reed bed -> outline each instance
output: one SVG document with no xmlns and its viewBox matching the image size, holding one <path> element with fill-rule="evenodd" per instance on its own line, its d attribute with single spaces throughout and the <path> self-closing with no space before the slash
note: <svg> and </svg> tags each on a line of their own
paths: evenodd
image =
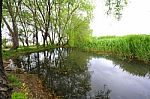
<svg viewBox="0 0 150 99">
<path fill-rule="evenodd" d="M 79 47 L 88 50 L 86 49 L 93 50 L 94 50 L 106 52 L 111 52 L 111 53 L 124 58 L 133 59 L 144 60 L 142 61 L 149 62 L 150 60 L 150 35 L 127 35 L 129 36 L 124 36 L 118 37 L 114 36 L 106 37 L 93 37 L 89 42 L 85 42 L 79 45 Z"/>
</svg>

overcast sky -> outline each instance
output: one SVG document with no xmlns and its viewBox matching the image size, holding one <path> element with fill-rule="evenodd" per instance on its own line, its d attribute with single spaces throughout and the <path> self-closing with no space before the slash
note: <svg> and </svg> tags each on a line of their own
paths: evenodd
<svg viewBox="0 0 150 99">
<path fill-rule="evenodd" d="M 127 6 L 126 6 L 122 12 L 123 16 L 120 21 L 115 20 L 113 17 L 108 16 L 105 14 L 106 8 L 104 7 L 105 3 L 103 2 L 106 0 L 95 0 L 96 4 L 96 7 L 94 11 L 94 17 L 91 23 L 91 27 L 93 30 L 93 36 L 97 36 L 112 35 L 120 35 L 137 34 L 150 34 L 150 0 L 129 0 L 129 2 Z"/>
</svg>

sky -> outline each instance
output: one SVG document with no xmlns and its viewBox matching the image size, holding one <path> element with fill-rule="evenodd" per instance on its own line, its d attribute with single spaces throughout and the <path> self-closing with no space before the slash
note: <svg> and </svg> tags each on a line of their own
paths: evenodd
<svg viewBox="0 0 150 99">
<path fill-rule="evenodd" d="M 94 17 L 90 25 L 91 29 L 93 29 L 93 36 L 103 36 L 114 35 L 119 36 L 133 34 L 150 34 L 150 0 L 128 0 L 128 5 L 125 7 L 124 8 L 122 12 L 123 15 L 120 21 L 118 21 L 114 18 L 110 16 L 107 16 L 105 12 L 106 12 L 106 7 L 104 6 L 105 4 L 105 0 L 95 0 L 95 3 L 94 3 L 96 7 L 95 8 L 93 14 Z"/>
</svg>

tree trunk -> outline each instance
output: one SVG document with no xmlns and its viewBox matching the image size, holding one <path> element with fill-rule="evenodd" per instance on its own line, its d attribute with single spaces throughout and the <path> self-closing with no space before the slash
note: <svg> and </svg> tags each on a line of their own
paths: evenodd
<svg viewBox="0 0 150 99">
<path fill-rule="evenodd" d="M 28 37 L 26 37 L 25 42 L 27 46 L 28 48 L 29 46 L 29 42 Z"/>
<path fill-rule="evenodd" d="M 8 81 L 6 75 L 4 71 L 3 63 L 2 54 L 2 36 L 1 29 L 2 15 L 2 0 L 0 2 L 0 99 L 10 99 L 11 97 L 11 90 L 8 85 Z"/>
<path fill-rule="evenodd" d="M 44 33 L 42 33 L 43 43 L 43 47 L 45 47 L 45 37 Z"/>
<path fill-rule="evenodd" d="M 6 25 L 8 29 L 11 34 L 12 38 L 13 46 L 11 49 L 12 50 L 14 50 L 18 48 L 19 47 L 19 43 L 18 32 L 17 24 L 16 24 L 15 20 L 12 20 L 13 25 L 13 29 L 11 29 L 10 25 L 8 23 L 4 17 L 3 16 L 3 20 Z"/>
<path fill-rule="evenodd" d="M 24 47 L 25 47 L 24 40 L 21 38 L 19 38 Z"/>
<path fill-rule="evenodd" d="M 14 32 L 12 36 L 13 45 L 12 49 L 14 50 L 18 48 L 19 46 L 19 41 L 18 34 L 18 30 L 17 26 L 16 19 L 12 19 L 13 26 L 13 30 Z"/>
<path fill-rule="evenodd" d="M 19 46 L 19 44 L 18 33 L 13 33 L 12 38 L 13 45 L 11 49 L 12 50 L 14 50 L 18 48 Z"/>
<path fill-rule="evenodd" d="M 38 47 L 39 46 L 38 39 L 38 32 L 36 28 L 36 46 Z"/>
</svg>

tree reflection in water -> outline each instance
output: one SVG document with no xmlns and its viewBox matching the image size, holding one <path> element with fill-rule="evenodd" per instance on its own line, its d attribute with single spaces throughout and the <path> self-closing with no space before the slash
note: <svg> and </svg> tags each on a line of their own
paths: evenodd
<svg viewBox="0 0 150 99">
<path fill-rule="evenodd" d="M 122 70 L 127 72 L 133 75 L 134 76 L 135 75 L 141 77 L 145 77 L 150 78 L 150 64 L 144 64 L 143 62 L 136 60 L 128 61 L 130 60 L 124 60 L 124 61 L 119 58 L 115 57 L 117 56 L 112 56 L 104 55 L 102 56 L 93 54 L 95 55 L 92 55 L 96 58 L 106 57 L 104 58 L 111 60 L 115 66 L 118 65 Z"/>
<path fill-rule="evenodd" d="M 110 89 L 107 89 L 107 85 L 104 85 L 104 88 L 102 90 L 98 91 L 94 98 L 95 99 L 110 99 L 110 95 L 111 91 Z"/>
<path fill-rule="evenodd" d="M 22 65 L 26 72 L 31 73 L 38 74 L 39 76 L 43 81 L 45 86 L 52 92 L 54 92 L 55 95 L 60 96 L 64 99 L 109 99 L 109 96 L 111 91 L 104 85 L 104 89 L 99 91 L 96 93 L 92 95 L 88 95 L 91 93 L 89 93 L 91 89 L 91 73 L 93 72 L 88 71 L 88 65 L 90 65 L 88 61 L 89 61 L 90 57 L 88 54 L 89 53 L 84 53 L 80 51 L 70 49 L 62 48 L 52 50 L 38 53 L 33 53 L 29 55 L 21 56 L 17 60 L 16 65 L 18 66 Z M 13 59 L 13 61 L 16 61 L 16 59 Z M 17 61 L 20 60 L 20 62 Z"/>
</svg>

